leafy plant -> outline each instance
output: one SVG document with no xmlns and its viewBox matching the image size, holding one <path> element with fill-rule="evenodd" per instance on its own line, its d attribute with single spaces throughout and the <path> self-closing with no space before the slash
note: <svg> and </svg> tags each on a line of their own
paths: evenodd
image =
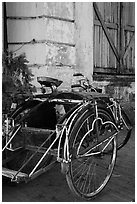
<svg viewBox="0 0 137 204">
<path fill-rule="evenodd" d="M 2 63 L 3 68 L 2 79 L 2 98 L 3 106 L 2 108 L 4 112 L 9 110 L 10 107 L 12 102 L 18 102 L 23 100 L 25 96 L 31 96 L 33 91 L 35 91 L 35 87 L 30 83 L 32 79 L 33 76 L 31 72 L 28 68 L 28 61 L 26 58 L 25 54 L 22 54 L 18 56 L 14 56 L 12 52 L 7 52 L 3 54 Z"/>
</svg>

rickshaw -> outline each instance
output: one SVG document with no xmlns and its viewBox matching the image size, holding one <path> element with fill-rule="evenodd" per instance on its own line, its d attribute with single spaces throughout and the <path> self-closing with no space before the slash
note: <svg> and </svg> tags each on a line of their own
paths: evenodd
<svg viewBox="0 0 137 204">
<path fill-rule="evenodd" d="M 80 72 L 73 75 L 82 77 L 77 84 L 73 84 L 70 91 L 59 91 L 58 88 L 61 85 L 62 81 L 57 79 L 42 76 L 37 78 L 39 83 L 41 84 L 42 93 L 38 94 L 34 94 L 32 98 L 26 98 L 23 103 L 18 105 L 15 110 L 6 115 L 3 124 L 3 140 L 2 155 L 3 159 L 2 164 L 2 176 L 9 178 L 13 182 L 17 183 L 24 182 L 28 182 L 48 170 L 58 162 L 61 164 L 61 171 L 66 177 L 67 182 L 72 192 L 76 195 L 88 200 L 99 194 L 107 184 L 112 174 L 115 164 L 117 155 L 117 151 L 125 145 L 129 139 L 131 134 L 132 128 L 131 122 L 118 101 L 106 94 L 101 93 L 101 89 L 96 88 L 91 85 L 86 77 L 84 77 Z M 51 89 L 51 92 L 46 92 L 46 89 Z"/>
</svg>

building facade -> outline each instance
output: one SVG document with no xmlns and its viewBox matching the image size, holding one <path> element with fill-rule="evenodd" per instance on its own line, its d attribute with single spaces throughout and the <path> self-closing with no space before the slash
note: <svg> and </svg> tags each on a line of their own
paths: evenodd
<svg viewBox="0 0 137 204">
<path fill-rule="evenodd" d="M 3 17 L 4 27 L 4 48 L 10 50 L 16 55 L 25 53 L 26 57 L 29 62 L 29 67 L 34 75 L 33 83 L 39 91 L 39 85 L 37 81 L 37 76 L 47 76 L 57 78 L 63 80 L 63 83 L 60 88 L 66 89 L 70 89 L 71 85 L 73 82 L 73 73 L 80 72 L 87 76 L 94 85 L 102 88 L 104 93 L 108 93 L 113 96 L 128 101 L 133 101 L 135 94 L 135 2 L 129 2 L 74 2 L 7 2 L 3 4 L 4 13 Z"/>
</svg>

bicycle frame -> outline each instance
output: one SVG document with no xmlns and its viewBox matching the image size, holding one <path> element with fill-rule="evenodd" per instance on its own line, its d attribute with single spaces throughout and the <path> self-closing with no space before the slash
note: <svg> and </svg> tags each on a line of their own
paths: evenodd
<svg viewBox="0 0 137 204">
<path fill-rule="evenodd" d="M 28 176 L 25 180 L 26 182 L 29 180 L 34 178 L 41 173 L 45 172 L 48 167 L 47 165 L 45 169 L 41 169 L 37 170 L 38 167 L 46 156 L 49 154 L 56 156 L 58 162 L 62 163 L 67 164 L 72 161 L 71 160 L 71 156 L 69 150 L 70 149 L 69 144 L 69 135 L 74 121 L 77 116 L 80 112 L 82 109 L 83 111 L 84 115 L 87 110 L 88 112 L 88 106 L 96 108 L 95 109 L 95 118 L 93 122 L 92 128 L 88 133 L 92 131 L 94 126 L 94 123 L 98 120 L 102 120 L 102 119 L 98 117 L 98 105 L 96 101 L 96 100 L 91 101 L 87 101 L 66 99 L 52 99 L 48 101 L 50 102 L 65 103 L 72 103 L 79 104 L 79 107 L 74 110 L 69 116 L 69 117 L 64 120 L 62 124 L 57 124 L 56 127 L 55 131 L 52 132 L 49 136 L 40 146 L 35 148 L 36 149 L 35 153 L 28 159 L 16 173 L 12 179 L 12 181 L 16 182 L 20 181 L 18 177 L 18 175 L 21 171 L 31 160 L 37 153 L 38 152 L 42 151 L 44 153 L 43 155 L 32 170 Z M 16 151 L 16 150 L 21 148 L 21 147 L 14 149 L 12 149 L 12 141 L 13 139 L 17 134 L 21 127 L 22 126 L 18 126 L 14 133 L 12 134 L 12 132 L 10 133 L 7 132 L 6 137 L 6 144 L 3 149 L 2 152 L 6 149 L 8 149 L 12 151 Z M 55 132 L 56 133 L 56 137 L 47 149 L 42 147 L 46 144 L 46 143 L 52 136 Z M 106 139 L 107 142 L 106 147 L 109 143 L 117 133 L 118 129 L 114 123 L 113 126 L 114 125 L 116 130 L 116 134 L 112 135 L 112 136 Z M 53 145 L 57 142 L 58 140 L 58 145 L 56 150 L 52 150 Z M 64 139 L 65 136 L 65 139 L 63 147 L 63 153 L 61 144 Z M 86 152 L 86 156 L 89 156 L 89 151 L 93 150 L 91 149 Z M 30 149 L 34 148 L 28 145 L 27 148 Z M 80 144 L 79 145 L 79 149 L 82 142 L 82 140 Z M 12 136 L 9 138 L 9 137 L 11 133 Z M 102 152 L 98 152 L 99 155 Z M 7 124 L 8 126 L 8 122 L 7 120 Z M 97 145 L 99 146 L 101 143 Z M 94 153 L 90 153 L 90 155 L 92 154 Z M 92 148 L 96 148 L 96 145 L 95 147 Z M 48 165 L 51 166 L 52 164 Z M 11 145 L 10 146 L 10 147 L 7 146 Z M 84 136 L 83 139 L 84 141 Z M 8 131 L 8 127 L 7 130 Z"/>
<path fill-rule="evenodd" d="M 116 123 L 119 129 L 120 129 L 122 124 L 124 124 L 128 131 L 129 129 L 130 131 L 130 128 L 127 124 L 122 115 L 122 110 L 121 106 L 115 99 L 111 98 L 110 100 L 112 101 L 112 105 L 109 105 L 109 103 L 107 108 L 110 109 L 111 113 L 112 113 Z"/>
<path fill-rule="evenodd" d="M 8 115 L 5 120 L 3 139 L 3 160 L 2 175 L 11 179 L 12 182 L 27 182 L 35 178 L 48 170 L 58 162 L 61 164 L 61 172 L 65 174 L 70 189 L 77 195 L 87 199 L 96 195 L 103 189 L 109 180 L 112 174 L 116 159 L 116 155 L 117 150 L 124 146 L 127 142 L 131 134 L 130 122 L 128 118 L 119 103 L 114 99 L 105 94 L 101 94 L 100 89 L 94 88 L 89 82 L 89 80 L 79 73 L 74 76 L 80 76 L 79 83 L 72 86 L 71 88 L 82 88 L 83 92 L 73 92 L 58 91 L 57 87 L 63 82 L 56 79 L 45 77 L 39 77 L 38 80 L 42 87 L 42 94 L 36 94 L 30 99 L 28 98 L 12 112 L 8 119 Z M 105 171 L 99 173 L 97 180 L 94 175 L 95 168 L 102 168 L 102 164 Z M 46 87 L 50 87 L 52 93 L 46 93 Z M 95 188 L 94 184 L 101 178 L 101 183 L 99 182 Z M 120 134 L 123 130 L 128 134 Z M 82 170 L 78 169 L 83 165 Z M 80 186 L 75 183 L 79 182 Z M 125 135 L 122 139 L 121 135 Z M 86 168 L 89 171 L 86 173 Z M 10 169 L 8 169 L 8 164 Z M 102 173 L 104 174 L 102 178 Z M 92 176 L 93 178 L 91 183 Z"/>
<path fill-rule="evenodd" d="M 17 177 L 20 172 L 36 154 L 36 153 L 40 151 L 44 151 L 44 154 L 43 155 L 39 161 L 30 173 L 27 179 L 25 177 L 25 181 L 26 181 L 33 178 L 38 174 L 40 173 L 38 169 L 38 171 L 36 171 L 37 168 L 45 157 L 46 157 L 46 155 L 50 153 L 50 154 L 55 156 L 56 154 L 57 160 L 61 162 L 63 160 L 60 156 L 61 148 L 61 143 L 63 136 L 64 132 L 66 131 L 65 149 L 66 152 L 66 147 L 68 152 L 68 144 L 66 141 L 67 141 L 68 133 L 69 132 L 67 128 L 68 122 L 72 119 L 75 114 L 85 106 L 88 104 L 86 103 L 87 104 L 83 104 L 78 107 L 63 124 L 57 124 L 56 126 L 56 130 L 52 132 L 49 136 L 40 146 L 41 147 L 36 148 L 36 150 L 35 152 L 29 159 L 16 173 L 12 179 L 12 181 L 19 182 L 18 178 Z M 20 124 L 14 132 L 13 131 L 9 132 L 8 129 L 8 119 L 7 117 L 6 124 L 6 144 L 3 148 L 2 151 L 3 153 L 6 149 L 11 151 L 14 152 L 19 149 L 21 149 L 21 147 L 20 147 L 13 149 L 12 146 L 12 142 L 13 140 L 16 136 L 21 127 L 21 125 Z M 82 102 L 83 101 L 75 100 L 66 100 L 52 99 L 54 100 L 49 100 L 49 102 L 55 102 L 55 101 L 59 103 L 75 103 L 77 104 Z M 54 140 L 46 150 L 44 147 L 44 150 L 42 148 L 45 143 L 50 139 L 55 132 L 56 132 L 56 137 Z M 53 146 L 58 139 L 59 139 L 57 154 L 56 153 L 55 151 L 51 150 Z M 35 147 L 32 147 L 28 146 L 27 149 L 34 148 Z M 14 121 L 12 121 L 13 126 L 14 125 Z M 15 127 L 16 129 L 16 126 Z M 69 129 L 70 131 L 70 128 Z"/>
</svg>

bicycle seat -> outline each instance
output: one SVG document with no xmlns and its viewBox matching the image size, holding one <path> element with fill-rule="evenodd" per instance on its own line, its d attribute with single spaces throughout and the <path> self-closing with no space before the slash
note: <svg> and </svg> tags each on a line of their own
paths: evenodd
<svg viewBox="0 0 137 204">
<path fill-rule="evenodd" d="M 60 86 L 63 82 L 63 81 L 53 78 L 47 77 L 37 77 L 37 80 L 40 84 L 45 86 L 48 87 L 56 86 L 56 87 Z"/>
</svg>

